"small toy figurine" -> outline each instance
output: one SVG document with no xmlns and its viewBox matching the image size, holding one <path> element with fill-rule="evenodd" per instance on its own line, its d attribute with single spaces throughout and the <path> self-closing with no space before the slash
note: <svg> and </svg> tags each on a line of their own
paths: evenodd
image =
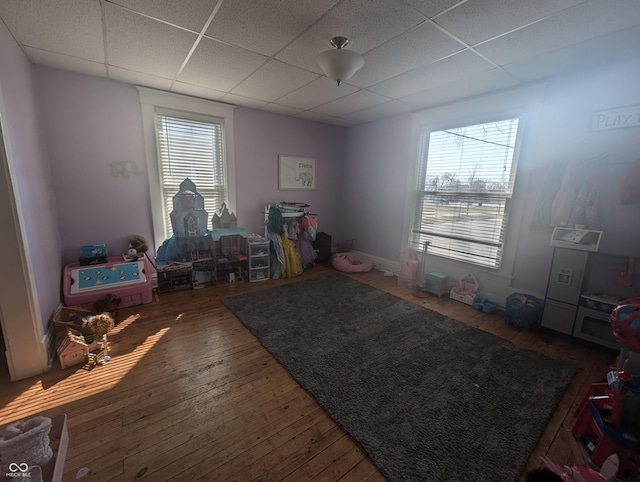
<svg viewBox="0 0 640 482">
<path fill-rule="evenodd" d="M 88 328 L 94 335 L 95 341 L 97 341 L 100 348 L 96 353 L 89 353 L 89 360 L 90 364 L 103 364 L 109 361 L 111 358 L 108 354 L 108 344 L 107 335 L 110 330 L 114 328 L 114 320 L 107 312 L 96 315 L 93 315 L 83 318 L 83 326 Z"/>
<path fill-rule="evenodd" d="M 528 482 L 536 482 L 541 481 L 551 482 L 555 481 L 560 482 L 614 482 L 619 468 L 619 459 L 617 455 L 613 454 L 606 459 L 599 472 L 586 466 L 577 466 L 571 467 L 565 466 L 562 468 L 546 457 L 542 458 L 545 467 L 541 469 L 537 469 L 528 473 L 526 480 Z"/>
</svg>

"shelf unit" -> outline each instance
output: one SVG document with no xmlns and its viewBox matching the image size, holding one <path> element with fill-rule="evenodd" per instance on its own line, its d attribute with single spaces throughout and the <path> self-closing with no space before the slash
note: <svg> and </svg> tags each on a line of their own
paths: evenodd
<svg viewBox="0 0 640 482">
<path fill-rule="evenodd" d="M 230 229 L 218 229 L 212 230 L 212 235 L 214 248 L 213 263 L 213 282 L 216 286 L 230 283 L 246 279 L 248 261 L 247 252 L 247 243 L 246 234 L 242 228 L 232 228 Z"/>
<path fill-rule="evenodd" d="M 249 282 L 258 282 L 270 279 L 270 241 L 262 239 L 261 240 L 249 241 L 248 245 L 249 259 Z"/>
<path fill-rule="evenodd" d="M 208 235 L 182 236 L 175 236 L 174 259 L 180 260 L 157 265 L 158 289 L 161 292 L 181 289 L 201 287 L 213 281 L 213 253 L 214 247 L 212 238 Z"/>
</svg>

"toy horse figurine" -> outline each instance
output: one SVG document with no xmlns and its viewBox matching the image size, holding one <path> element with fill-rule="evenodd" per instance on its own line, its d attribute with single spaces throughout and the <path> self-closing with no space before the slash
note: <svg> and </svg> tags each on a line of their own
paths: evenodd
<svg viewBox="0 0 640 482">
<path fill-rule="evenodd" d="M 96 356 L 100 359 L 94 361 L 100 364 L 105 363 L 110 360 L 110 356 L 108 354 L 108 346 L 107 335 L 109 331 L 113 329 L 115 325 L 113 317 L 107 312 L 83 318 L 83 327 L 85 327 L 94 335 L 94 339 L 100 344 L 102 345 L 102 351 Z"/>
</svg>

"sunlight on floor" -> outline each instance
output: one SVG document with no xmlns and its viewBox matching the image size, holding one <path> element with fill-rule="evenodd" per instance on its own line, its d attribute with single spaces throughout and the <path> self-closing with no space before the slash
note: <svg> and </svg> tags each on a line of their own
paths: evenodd
<svg viewBox="0 0 640 482">
<path fill-rule="evenodd" d="M 103 365 L 96 366 L 90 370 L 83 369 L 82 364 L 74 367 L 76 371 L 65 376 L 65 371 L 60 371 L 59 365 L 55 364 L 53 369 L 39 378 L 34 384 L 23 390 L 3 407 L 0 407 L 0 427 L 15 420 L 24 419 L 46 412 L 55 413 L 55 408 L 102 393 L 115 387 L 152 349 L 171 328 L 166 327 L 147 337 L 130 352 L 126 353 L 120 353 L 125 346 L 122 339 L 125 329 L 140 318 L 140 314 L 133 314 L 125 319 L 109 332 L 109 355 L 113 357 Z M 176 317 L 176 322 L 182 317 L 182 313 Z"/>
<path fill-rule="evenodd" d="M 0 427 L 19 419 L 36 413 L 42 410 L 41 401 L 38 395 L 43 389 L 40 380 L 38 380 L 29 387 L 24 390 L 17 398 L 8 403 L 5 407 L 0 410 Z M 34 403 L 29 400 L 39 400 Z"/>
</svg>

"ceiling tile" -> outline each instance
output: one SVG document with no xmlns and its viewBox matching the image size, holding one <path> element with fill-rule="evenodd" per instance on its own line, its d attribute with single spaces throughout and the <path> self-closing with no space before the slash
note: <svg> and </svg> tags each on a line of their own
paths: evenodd
<svg viewBox="0 0 640 482">
<path fill-rule="evenodd" d="M 227 93 L 223 96 L 221 100 L 225 102 L 230 104 L 252 108 L 258 109 L 263 106 L 267 104 L 267 102 L 260 100 L 255 99 L 241 96 L 234 94 Z"/>
<path fill-rule="evenodd" d="M 104 50 L 100 4 L 98 0 L 88 0 L 81 2 L 74 0 L 50 0 L 42 2 L 18 0 L 1 0 L 0 5 L 0 15 L 11 32 L 21 45 L 63 54 L 97 62 L 104 62 Z"/>
<path fill-rule="evenodd" d="M 397 100 L 392 100 L 392 101 L 345 115 L 341 116 L 341 118 L 358 123 L 368 122 L 395 115 L 411 111 L 415 109 L 415 107 Z"/>
<path fill-rule="evenodd" d="M 415 8 L 427 17 L 431 18 L 441 13 L 455 5 L 460 3 L 460 0 L 405 0 L 405 2 Z"/>
<path fill-rule="evenodd" d="M 361 90 L 314 108 L 312 111 L 333 116 L 338 116 L 370 107 L 387 102 L 391 99 L 366 90 Z"/>
<path fill-rule="evenodd" d="M 275 57 L 280 60 L 314 72 L 322 73 L 315 61 L 315 57 L 321 52 L 332 48 L 328 41 L 333 37 L 340 35 L 345 36 L 350 39 L 349 49 L 362 54 L 374 48 L 417 25 L 424 21 L 424 17 L 409 6 L 396 0 L 345 0 Z"/>
<path fill-rule="evenodd" d="M 33 48 L 25 47 L 25 52 L 32 63 L 43 66 L 88 75 L 102 77 L 106 77 L 106 68 L 105 64 L 82 59 L 70 56 Z"/>
<path fill-rule="evenodd" d="M 368 89 L 392 98 L 398 98 L 417 93 L 436 86 L 453 82 L 494 68 L 493 66 L 472 52 L 467 50 L 429 65 L 411 71 L 373 86 Z"/>
<path fill-rule="evenodd" d="M 431 63 L 464 49 L 463 45 L 443 33 L 430 23 L 424 23 L 371 50 L 364 55 L 365 61 L 364 67 L 360 71 L 356 72 L 349 82 L 360 87 L 367 87 L 420 66 Z"/>
<path fill-rule="evenodd" d="M 189 84 L 182 82 L 174 82 L 171 88 L 171 91 L 183 94 L 201 98 L 206 99 L 217 100 L 221 100 L 225 93 L 225 92 L 215 90 Z"/>
<path fill-rule="evenodd" d="M 431 89 L 401 98 L 402 101 L 416 107 L 431 107 L 482 94 L 514 86 L 517 82 L 514 78 L 500 69 L 497 68 L 486 72 L 482 72 L 475 76 L 457 81 L 437 86 Z"/>
<path fill-rule="evenodd" d="M 313 108 L 320 105 L 345 96 L 358 90 L 357 88 L 343 82 L 339 87 L 335 82 L 325 77 L 321 77 L 316 80 L 293 92 L 278 99 L 278 103 L 305 110 Z"/>
<path fill-rule="evenodd" d="M 301 112 L 301 109 L 295 108 L 274 103 L 269 103 L 262 107 L 261 106 L 261 110 L 263 110 L 279 114 L 292 116 L 297 114 Z"/>
<path fill-rule="evenodd" d="M 132 10 L 169 23 L 198 32 L 200 33 L 219 0 L 191 0 L 169 1 L 147 0 L 110 0 L 110 3 L 121 5 Z"/>
<path fill-rule="evenodd" d="M 156 89 L 169 90 L 172 82 L 171 80 L 145 74 L 124 69 L 118 67 L 110 66 L 108 71 L 109 73 L 109 78 L 131 84 L 143 86 Z"/>
<path fill-rule="evenodd" d="M 235 0 L 224 2 L 214 18 L 206 33 L 210 37 L 270 56 L 274 55 L 299 35 L 332 7 L 339 0 L 282 0 L 275 2 L 257 2 L 253 0 Z"/>
<path fill-rule="evenodd" d="M 565 9 L 584 2 L 583 0 L 469 0 L 434 19 L 438 24 L 469 45 L 474 45 L 536 21 L 555 14 Z"/>
<path fill-rule="evenodd" d="M 430 107 L 511 87 L 514 82 L 536 82 L 556 76 L 640 57 L 640 0 L 274 0 L 262 2 L 241 0 L 0 0 L 0 17 L 32 63 L 55 68 L 222 101 L 251 108 L 261 108 L 304 119 L 349 125 L 410 109 Z M 352 40 L 347 48 L 365 56 L 365 66 L 339 87 L 324 76 L 314 60 L 317 54 L 330 48 L 329 38 L 343 34 Z"/>
<path fill-rule="evenodd" d="M 130 70 L 172 79 L 176 76 L 197 37 L 193 34 L 105 3 L 105 11 L 107 34 L 108 58 L 109 63 L 115 66 Z"/>
<path fill-rule="evenodd" d="M 298 88 L 318 78 L 318 74 L 309 72 L 279 61 L 271 59 L 231 91 L 234 93 L 249 97 L 256 98 L 267 101 L 273 101 Z"/>
<path fill-rule="evenodd" d="M 537 80 L 574 71 L 590 68 L 605 64 L 637 57 L 640 43 L 640 27 L 634 27 L 576 44 L 518 62 L 504 66 L 503 68 L 520 80 L 525 82 Z"/>
<path fill-rule="evenodd" d="M 309 120 L 321 122 L 331 118 L 331 116 L 330 115 L 322 114 L 316 112 L 305 110 L 295 115 L 295 117 L 301 118 Z"/>
<path fill-rule="evenodd" d="M 612 9 L 608 2 L 603 2 L 599 0 L 592 0 L 562 12 L 558 15 L 477 46 L 477 51 L 486 56 L 498 65 L 505 65 L 519 61 L 529 57 L 552 51 L 605 34 L 637 25 L 640 18 L 640 1 L 634 0 L 616 0 L 617 9 Z"/>
<path fill-rule="evenodd" d="M 204 37 L 200 42 L 177 80 L 217 90 L 229 91 L 262 65 L 268 59 L 263 56 L 237 47 L 215 41 Z"/>
<path fill-rule="evenodd" d="M 344 127 L 349 127 L 359 124 L 356 122 L 348 119 L 332 117 L 323 122 L 325 122 L 326 123 Z"/>
</svg>

